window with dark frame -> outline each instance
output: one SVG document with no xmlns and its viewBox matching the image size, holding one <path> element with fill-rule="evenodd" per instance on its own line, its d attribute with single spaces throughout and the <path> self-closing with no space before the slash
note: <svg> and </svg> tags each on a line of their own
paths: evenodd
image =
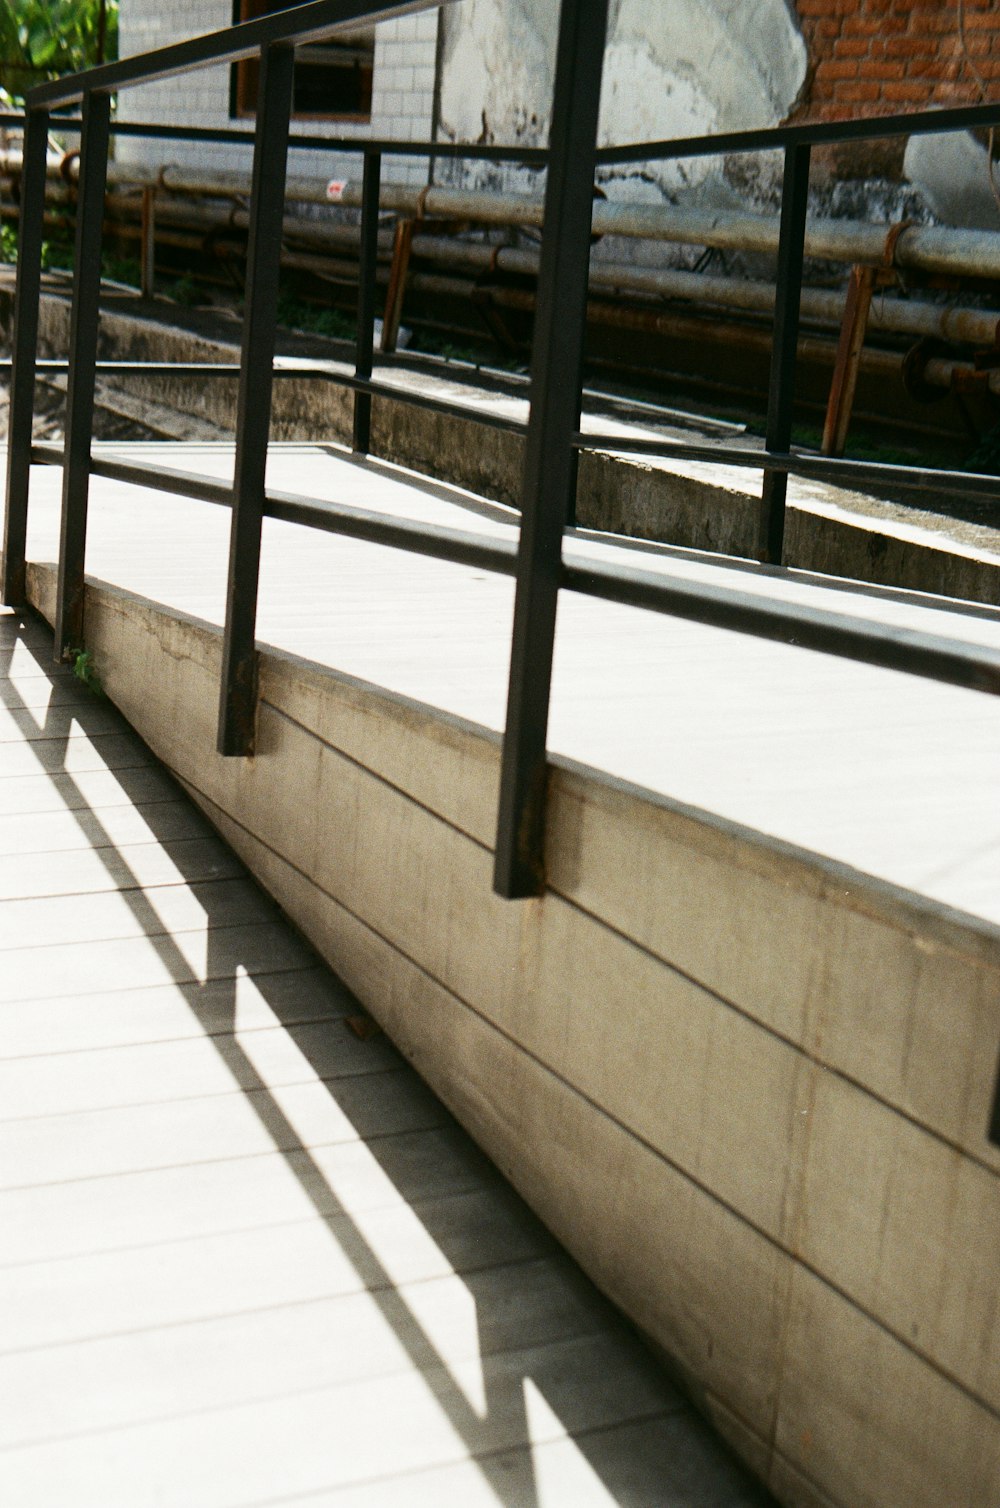
<svg viewBox="0 0 1000 1508">
<path fill-rule="evenodd" d="M 295 118 L 370 121 L 371 113 L 375 28 L 368 26 L 341 33 L 334 39 L 297 47 L 294 78 L 293 113 Z M 232 65 L 230 96 L 230 116 L 249 117 L 255 113 L 260 64 L 255 58 Z M 242 22 L 291 8 L 302 0 L 234 0 L 234 22 Z"/>
</svg>

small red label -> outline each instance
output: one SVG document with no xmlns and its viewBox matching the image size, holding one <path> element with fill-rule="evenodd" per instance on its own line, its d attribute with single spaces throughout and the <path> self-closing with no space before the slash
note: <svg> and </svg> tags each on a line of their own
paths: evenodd
<svg viewBox="0 0 1000 1508">
<path fill-rule="evenodd" d="M 347 187 L 347 180 L 332 179 L 327 183 L 326 194 L 327 200 L 333 202 L 340 202 Z"/>
</svg>

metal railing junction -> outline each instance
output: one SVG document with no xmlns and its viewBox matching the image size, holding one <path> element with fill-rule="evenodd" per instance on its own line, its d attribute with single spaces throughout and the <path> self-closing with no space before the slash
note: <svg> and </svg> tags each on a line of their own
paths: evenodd
<svg viewBox="0 0 1000 1508">
<path fill-rule="evenodd" d="M 349 26 L 438 6 L 443 0 L 373 6 L 370 0 L 314 0 L 308 4 L 40 86 L 26 99 L 2 585 L 5 602 L 23 604 L 29 476 L 31 462 L 62 464 L 63 481 L 55 636 L 58 651 L 83 642 L 84 570 L 90 477 L 110 477 L 232 508 L 218 747 L 224 756 L 246 755 L 253 747 L 256 699 L 255 622 L 263 519 L 278 518 L 516 577 L 516 589 L 495 855 L 494 889 L 508 899 L 538 894 L 544 885 L 546 745 L 557 599 L 561 590 L 570 590 L 980 690 L 1000 694 L 1000 652 L 796 604 L 778 605 L 728 588 L 674 583 L 652 572 L 563 560 L 563 532 L 573 524 L 578 453 L 585 448 L 727 463 L 764 472 L 756 523 L 757 559 L 781 564 L 787 481 L 791 474 L 853 486 L 873 485 L 998 497 L 998 477 L 823 457 L 792 448 L 792 414 L 811 148 L 822 144 L 1000 125 L 1000 104 L 600 148 L 595 147 L 609 0 L 562 0 L 549 144 L 535 148 L 290 136 L 293 48 Z M 581 432 L 582 366 L 596 169 L 603 165 L 780 149 L 784 154 L 775 322 L 764 450 Z M 123 134 L 254 143 L 247 274 L 233 484 L 91 454 L 100 287 L 100 246 L 111 129 Z M 521 533 L 516 547 L 449 529 L 393 520 L 360 510 L 267 491 L 264 480 L 273 377 L 276 315 L 287 152 L 289 145 L 357 153 L 363 158 L 357 339 L 354 374 L 316 373 L 354 390 L 354 451 L 370 451 L 372 396 L 383 394 L 524 434 Z M 528 422 L 493 417 L 372 380 L 378 218 L 383 154 L 519 162 L 547 170 Z M 42 238 L 48 130 L 74 124 L 49 112 L 81 102 L 79 188 L 64 448 L 32 445 Z M 261 59 L 256 125 L 251 131 L 111 124 L 112 93 L 155 79 L 253 56 Z"/>
</svg>

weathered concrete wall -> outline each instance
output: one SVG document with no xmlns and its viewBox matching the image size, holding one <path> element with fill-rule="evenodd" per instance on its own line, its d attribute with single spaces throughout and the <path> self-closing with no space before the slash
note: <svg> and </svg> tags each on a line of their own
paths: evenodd
<svg viewBox="0 0 1000 1508">
<path fill-rule="evenodd" d="M 806 49 L 785 0 L 686 0 L 651 6 L 644 0 L 612 0 L 599 132 L 601 142 L 641 141 L 776 124 L 792 109 L 806 76 Z M 440 134 L 460 140 L 545 142 L 548 133 L 559 0 L 467 0 L 441 14 Z M 611 197 L 641 198 L 681 194 L 711 178 L 715 196 L 735 201 L 736 195 L 725 187 L 715 166 L 707 159 L 672 165 L 637 165 L 601 178 Z"/>
<path fill-rule="evenodd" d="M 547 834 L 549 889 L 543 899 L 505 904 L 490 891 L 499 745 L 486 731 L 284 655 L 264 653 L 256 757 L 224 760 L 214 753 L 221 633 L 118 590 L 89 586 L 86 636 L 108 692 L 275 897 L 600 1285 L 671 1357 L 710 1416 L 788 1508 L 985 1508 L 1000 1481 L 1000 1332 L 996 1320 L 995 1234 L 1000 1216 L 1000 1154 L 984 1137 L 1000 1040 L 1000 931 L 738 827 L 567 765 L 553 768 Z M 31 599 L 52 616 L 53 568 L 31 567 Z"/>
</svg>

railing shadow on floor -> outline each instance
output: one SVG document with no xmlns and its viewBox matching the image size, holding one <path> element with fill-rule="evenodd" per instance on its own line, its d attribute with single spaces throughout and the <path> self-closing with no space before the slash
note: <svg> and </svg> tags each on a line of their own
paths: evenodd
<svg viewBox="0 0 1000 1508">
<path fill-rule="evenodd" d="M 163 838 L 184 884 L 193 885 L 203 910 L 206 948 L 201 976 L 157 912 L 154 900 L 129 864 L 128 846 L 116 843 L 68 765 L 74 725 L 85 735 L 134 740 L 137 762 L 146 750 L 117 713 L 93 699 L 47 660 L 52 640 L 34 620 L 22 617 L 0 640 L 0 701 L 28 732 L 38 774 L 58 783 L 61 808 L 70 814 L 158 960 L 297 1184 L 415 1369 L 432 1373 L 434 1398 L 498 1502 L 532 1508 L 540 1502 L 531 1450 L 511 1443 L 531 1441 L 526 1394 L 535 1387 L 557 1420 L 565 1418 L 577 1452 L 615 1501 L 687 1502 L 685 1482 L 721 1446 L 663 1378 L 664 1418 L 658 1452 L 639 1461 L 627 1448 L 629 1420 L 616 1428 L 573 1431 L 574 1397 L 622 1385 L 589 1365 L 533 1374 L 510 1364 L 525 1342 L 517 1303 L 497 1301 L 496 1268 L 522 1269 L 557 1249 L 550 1235 L 428 1093 L 427 1125 L 418 1131 L 375 1133 L 357 1097 L 357 1043 L 348 1036 L 344 1018 L 361 1010 L 343 987 L 334 985 L 339 1015 L 320 1014 L 310 1032 L 277 976 L 253 967 L 253 979 L 276 1028 L 284 1028 L 302 1058 L 304 1081 L 322 1085 L 348 1127 L 344 1141 L 360 1140 L 395 1194 L 407 1201 L 423 1235 L 441 1254 L 443 1271 L 459 1275 L 475 1308 L 477 1343 L 469 1360 L 481 1366 L 482 1394 L 473 1400 L 437 1347 L 379 1249 L 335 1191 L 328 1164 L 334 1148 L 307 1144 L 282 1099 L 254 1061 L 253 1034 L 240 1032 L 237 995 L 248 964 L 230 908 L 215 918 L 212 885 L 199 867 L 186 870 L 185 852 L 166 819 L 172 800 L 143 801 L 140 812 L 154 842 Z M 574 1318 L 580 1337 L 609 1327 L 618 1339 L 627 1368 L 654 1379 L 659 1369 L 620 1318 L 562 1254 L 557 1258 L 560 1302 Z M 725 1459 L 712 1467 L 731 1508 L 762 1508 L 773 1500 Z M 32 708 L 8 675 L 14 651 L 28 654 L 56 693 L 44 707 Z M 484 1202 L 475 1200 L 463 1215 L 463 1194 L 485 1181 L 489 1222 L 501 1232 L 492 1254 L 474 1256 L 483 1229 Z M 331 1074 L 329 1040 L 339 1032 L 351 1047 L 353 1071 L 343 1079 Z M 412 1072 L 384 1042 L 373 1045 L 380 1077 Z M 144 794 L 139 763 L 113 771 L 124 797 Z M 417 1142 L 426 1132 L 432 1137 L 424 1152 Z M 392 1438 L 386 1438 L 386 1459 L 391 1464 Z M 683 1425 L 683 1448 L 674 1430 Z M 120 733 L 107 731 L 118 720 Z"/>
</svg>

